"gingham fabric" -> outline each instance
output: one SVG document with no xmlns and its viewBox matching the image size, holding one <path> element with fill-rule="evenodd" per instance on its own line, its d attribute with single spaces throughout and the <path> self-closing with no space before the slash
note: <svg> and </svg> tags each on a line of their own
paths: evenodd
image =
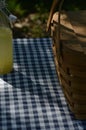
<svg viewBox="0 0 86 130">
<path fill-rule="evenodd" d="M 14 39 L 13 41 L 14 55 L 14 63 L 13 70 L 10 74 L 0 76 L 0 130 L 86 130 L 86 120 L 82 121 L 80 120 L 76 120 L 73 115 L 70 111 L 67 104 L 63 93 L 60 85 L 59 84 L 58 78 L 56 73 L 52 50 L 52 39 L 50 38 L 33 38 L 35 39 L 29 38 L 31 39 Z"/>
</svg>

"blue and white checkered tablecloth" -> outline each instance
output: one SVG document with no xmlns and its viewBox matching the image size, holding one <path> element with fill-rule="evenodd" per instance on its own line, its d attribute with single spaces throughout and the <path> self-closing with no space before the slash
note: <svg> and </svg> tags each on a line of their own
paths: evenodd
<svg viewBox="0 0 86 130">
<path fill-rule="evenodd" d="M 52 50 L 52 39 L 50 38 L 33 38 L 35 39 L 29 38 L 31 39 L 14 39 L 13 41 L 14 53 L 14 62 L 13 71 L 10 73 L 6 75 L 0 76 L 0 130 L 86 130 L 86 121 L 76 120 L 73 115 L 70 111 L 66 102 L 60 85 L 59 84 L 55 69 Z"/>
</svg>

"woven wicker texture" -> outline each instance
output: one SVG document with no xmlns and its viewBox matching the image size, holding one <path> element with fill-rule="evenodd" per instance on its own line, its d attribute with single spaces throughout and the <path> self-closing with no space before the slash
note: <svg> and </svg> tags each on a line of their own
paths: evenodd
<svg viewBox="0 0 86 130">
<path fill-rule="evenodd" d="M 75 115 L 76 118 L 79 119 L 86 119 L 86 11 L 75 11 L 77 12 L 69 11 L 70 12 L 63 11 L 59 11 L 55 13 L 54 12 L 51 22 L 51 34 L 53 41 L 53 50 L 56 68 L 57 73 L 59 77 L 60 82 L 64 93 L 68 103 L 71 110 Z"/>
</svg>

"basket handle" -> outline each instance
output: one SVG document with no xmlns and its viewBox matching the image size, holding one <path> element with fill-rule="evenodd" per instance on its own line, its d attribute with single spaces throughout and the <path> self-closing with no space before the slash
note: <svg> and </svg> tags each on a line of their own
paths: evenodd
<svg viewBox="0 0 86 130">
<path fill-rule="evenodd" d="M 61 55 L 61 51 L 62 45 L 60 41 L 60 19 L 62 7 L 64 0 L 61 0 L 60 5 L 59 3 L 58 16 L 58 55 L 59 59 Z"/>
<path fill-rule="evenodd" d="M 50 10 L 49 17 L 47 22 L 47 26 L 46 31 L 49 31 L 51 23 L 52 18 L 57 4 L 59 1 L 60 0 L 53 0 L 53 2 Z"/>
<path fill-rule="evenodd" d="M 49 16 L 47 24 L 46 32 L 47 31 L 51 30 L 50 29 L 51 22 L 55 9 L 57 4 L 59 4 L 58 13 L 59 11 L 58 16 L 58 52 L 60 56 L 61 52 L 61 48 L 60 37 L 60 16 L 62 7 L 64 0 L 54 0 L 52 4 Z"/>
</svg>

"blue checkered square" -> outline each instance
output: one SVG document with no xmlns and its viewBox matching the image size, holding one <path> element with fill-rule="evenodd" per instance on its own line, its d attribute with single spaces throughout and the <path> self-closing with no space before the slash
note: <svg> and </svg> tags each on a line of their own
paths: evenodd
<svg viewBox="0 0 86 130">
<path fill-rule="evenodd" d="M 55 67 L 52 50 L 52 39 L 50 38 L 32 38 L 28 39 L 14 39 L 13 41 L 14 55 L 14 64 L 12 72 L 6 75 L 0 76 L 0 130 L 86 130 L 86 121 L 75 120 L 74 116 L 73 115 L 70 111 L 66 102 L 60 84 L 59 86 L 58 78 L 56 72 Z"/>
</svg>

